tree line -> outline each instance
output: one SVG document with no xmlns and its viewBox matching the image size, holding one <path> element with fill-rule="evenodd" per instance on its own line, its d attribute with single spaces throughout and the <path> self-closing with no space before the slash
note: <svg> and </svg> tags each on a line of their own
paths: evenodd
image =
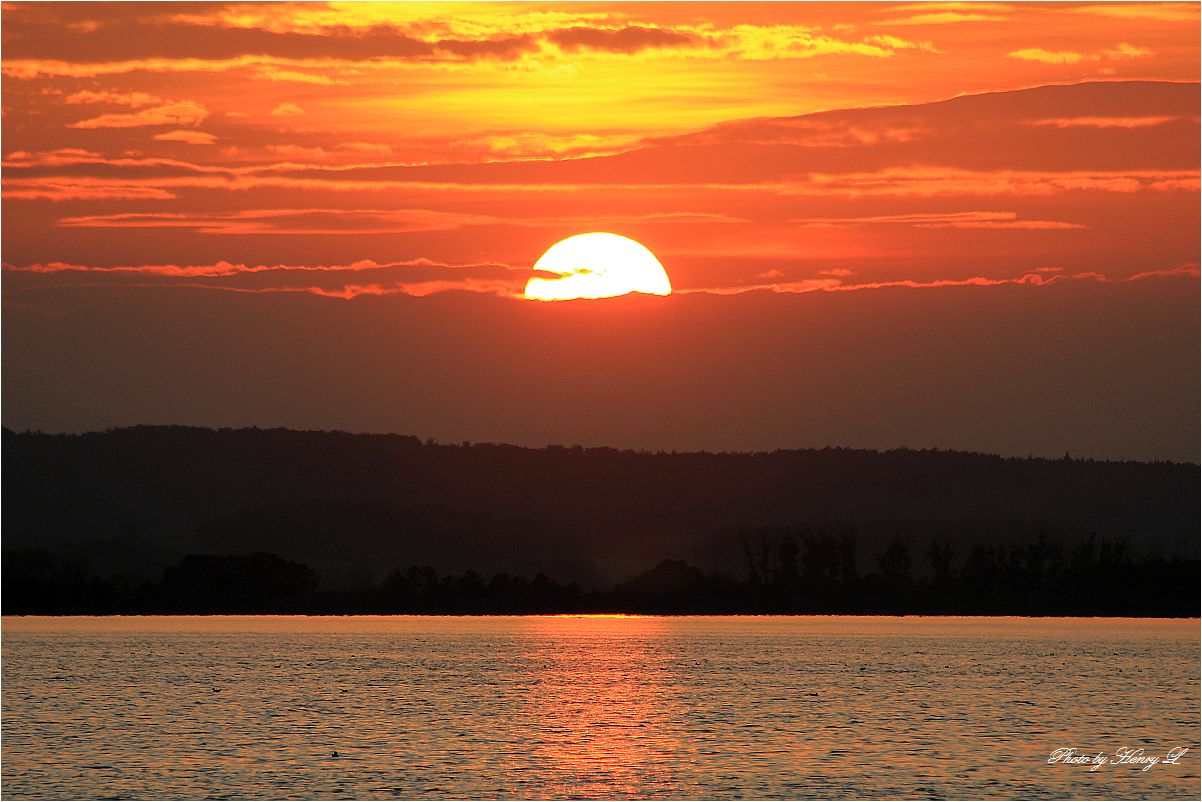
<svg viewBox="0 0 1202 802">
<path fill-rule="evenodd" d="M 587 588 L 540 574 L 528 577 L 506 573 L 442 572 L 426 565 L 396 569 L 377 582 L 354 590 L 322 588 L 318 574 L 305 564 L 267 553 L 232 555 L 191 554 L 165 569 L 158 581 L 146 581 L 132 574 L 94 575 L 83 561 L 39 549 L 16 549 L 3 554 L 3 605 L 5 614 L 530 614 L 569 613 L 720 614 L 898 614 L 1148 616 L 1199 616 L 1199 560 L 1189 557 L 1134 550 L 1125 541 L 1098 537 L 1057 538 L 1044 533 L 1020 543 L 958 543 L 948 537 L 894 538 L 865 568 L 857 565 L 855 535 L 791 528 L 745 531 L 740 538 L 744 563 L 727 571 L 705 571 L 682 560 L 667 559 L 636 576 L 606 588 Z"/>
</svg>

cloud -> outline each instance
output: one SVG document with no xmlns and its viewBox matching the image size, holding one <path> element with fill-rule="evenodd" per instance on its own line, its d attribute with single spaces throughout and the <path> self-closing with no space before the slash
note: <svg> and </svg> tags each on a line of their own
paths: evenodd
<svg viewBox="0 0 1202 802">
<path fill-rule="evenodd" d="M 1011 58 L 1050 64 L 1075 64 L 1085 60 L 1086 56 L 1080 53 L 1068 51 L 1049 51 L 1039 48 L 1028 48 L 1010 52 L 1006 55 Z"/>
<path fill-rule="evenodd" d="M 3 166 L 11 167 L 36 166 L 70 165 L 95 161 L 104 159 L 99 153 L 77 148 L 61 148 L 50 151 L 35 152 L 23 151 L 12 151 L 5 158 Z"/>
<path fill-rule="evenodd" d="M 345 80 L 337 80 L 327 75 L 280 69 L 273 67 L 265 67 L 257 71 L 256 76 L 260 79 L 277 82 L 287 82 L 323 85 L 346 84 Z"/>
<path fill-rule="evenodd" d="M 1084 191 L 1130 193 L 1142 190 L 1198 190 L 1199 178 L 1196 170 L 1135 170 L 1046 172 L 1021 170 L 970 170 L 934 167 L 892 168 L 867 173 L 811 174 L 809 183 L 781 187 L 779 191 L 785 194 L 819 194 L 855 197 L 885 197 L 889 196 L 928 197 L 967 195 L 992 196 L 1047 196 L 1068 192 Z"/>
<path fill-rule="evenodd" d="M 38 263 L 23 265 L 3 264 L 10 282 L 20 275 L 26 286 L 46 286 L 37 279 L 54 277 L 55 286 L 117 286 L 137 288 L 170 288 L 201 289 L 250 294 L 299 293 L 347 300 L 366 295 L 405 295 L 420 297 L 444 292 L 463 291 L 518 298 L 530 271 L 497 262 L 455 263 L 419 258 L 410 260 L 385 263 L 365 260 L 344 264 L 289 264 L 257 265 L 224 261 L 200 265 L 153 264 L 145 265 L 97 266 L 60 262 Z"/>
<path fill-rule="evenodd" d="M 1198 277 L 1202 274 L 1196 264 L 1173 268 L 1141 272 L 1128 277 L 1125 281 L 1138 281 L 1150 278 L 1187 275 Z"/>
<path fill-rule="evenodd" d="M 1089 117 L 1056 118 L 1033 120 L 1028 123 L 1035 126 L 1052 126 L 1058 128 L 1073 128 L 1077 127 L 1100 128 L 1138 128 L 1156 126 L 1188 118 L 1172 116 L 1120 117 L 1106 117 L 1095 116 Z"/>
<path fill-rule="evenodd" d="M 22 78 L 56 74 L 97 75 L 137 71 L 224 70 L 253 65 L 259 79 L 320 84 L 345 83 L 313 70 L 334 65 L 351 66 L 387 62 L 460 63 L 512 61 L 531 55 L 552 58 L 589 51 L 630 55 L 641 50 L 705 46 L 702 36 L 686 27 L 677 29 L 630 22 L 623 14 L 565 13 L 516 9 L 481 16 L 479 8 L 449 15 L 419 11 L 419 19 L 399 8 L 361 20 L 362 10 L 346 6 L 320 13 L 298 4 L 284 4 L 271 11 L 242 6 L 245 11 L 193 11 L 176 14 L 139 14 L 130 10 L 90 26 L 66 25 L 61 17 L 89 13 L 79 8 L 45 12 L 6 14 L 5 74 Z"/>
<path fill-rule="evenodd" d="M 22 60 L 57 59 L 68 53 L 72 62 L 94 64 L 150 59 L 224 60 L 252 54 L 301 61 L 327 59 L 363 62 L 379 59 L 406 60 L 449 58 L 513 58 L 516 49 L 533 47 L 528 34 L 515 36 L 501 25 L 494 31 L 459 37 L 419 37 L 388 19 L 400 16 L 396 11 L 354 31 L 343 24 L 309 30 L 273 30 L 253 25 L 225 27 L 196 23 L 179 15 L 143 14 L 131 7 L 121 7 L 101 25 L 85 28 L 69 25 L 66 18 L 90 11 L 62 6 L 45 12 L 5 11 L 5 57 Z M 282 14 L 298 14 L 298 4 L 280 4 Z M 497 13 L 496 19 L 500 24 L 514 15 Z"/>
<path fill-rule="evenodd" d="M 4 263 L 3 268 L 7 272 L 48 274 L 55 273 L 140 274 L 175 278 L 224 277 L 246 274 L 289 272 L 312 273 L 332 272 L 337 273 L 379 271 L 401 268 L 433 268 L 459 271 L 482 268 L 512 270 L 511 266 L 497 262 L 455 263 L 423 258 L 382 263 L 368 259 L 342 264 L 315 265 L 293 264 L 255 265 L 225 261 L 202 265 L 152 264 L 148 265 L 100 266 L 59 262 L 37 263 L 22 266 Z"/>
<path fill-rule="evenodd" d="M 1006 229 L 1029 230 L 1077 230 L 1089 228 L 1085 225 L 1061 221 L 1037 220 L 983 220 L 979 221 L 967 220 L 963 221 L 935 222 L 915 224 L 917 228 L 950 228 L 973 229 Z"/>
<path fill-rule="evenodd" d="M 68 124 L 70 128 L 87 129 L 144 127 L 166 125 L 178 126 L 195 125 L 204 120 L 208 115 L 208 110 L 201 104 L 190 101 L 181 101 L 136 112 L 107 114 Z"/>
<path fill-rule="evenodd" d="M 315 161 L 323 161 L 330 157 L 330 152 L 319 146 L 309 147 L 291 144 L 283 144 L 281 145 L 269 145 L 265 148 L 276 156 L 291 160 L 305 159 Z"/>
<path fill-rule="evenodd" d="M 990 14 L 959 11 L 944 11 L 942 12 L 916 14 L 906 17 L 894 18 L 880 21 L 873 24 L 902 26 L 909 25 L 937 25 L 982 22 L 1005 22 L 1009 17 L 997 14 Z"/>
<path fill-rule="evenodd" d="M 299 293 L 346 300 L 362 296 L 389 295 L 424 296 L 443 292 L 464 291 L 519 299 L 531 269 L 493 262 L 456 263 L 422 258 L 386 263 L 364 260 L 343 264 L 249 264 L 223 261 L 199 265 L 150 264 L 146 265 L 100 266 L 55 262 L 21 265 L 3 264 L 10 281 L 24 275 L 23 286 L 36 288 L 38 277 L 56 277 L 54 286 L 119 286 L 137 288 L 170 288 L 202 289 L 251 294 Z M 821 277 L 779 282 L 783 274 L 777 269 L 758 274 L 761 283 L 687 287 L 675 289 L 678 294 L 734 295 L 755 292 L 794 294 L 813 292 L 843 292 L 893 288 L 926 289 L 953 287 L 989 287 L 1013 285 L 1040 287 L 1073 280 L 1103 283 L 1121 283 L 1176 276 L 1199 276 L 1198 264 L 1192 263 L 1171 268 L 1146 271 L 1115 280 L 1093 270 L 1064 275 L 1059 268 L 1040 268 L 1017 276 L 887 280 L 849 283 L 842 280 L 854 274 L 843 267 L 819 271 Z"/>
<path fill-rule="evenodd" d="M 389 285 L 374 284 L 370 285 L 349 284 L 340 290 L 327 290 L 313 287 L 305 288 L 314 295 L 350 300 L 363 295 L 405 295 L 413 297 L 420 297 L 449 292 L 467 292 L 513 298 L 520 297 L 520 280 L 508 280 L 465 278 L 456 280 L 451 279 L 404 283 L 400 282 Z"/>
<path fill-rule="evenodd" d="M 332 161 L 344 161 L 349 158 L 380 157 L 389 158 L 393 153 L 392 146 L 380 143 L 358 142 L 345 142 L 329 145 L 318 145 L 308 146 L 289 143 L 265 145 L 264 150 L 273 157 L 284 159 L 299 166 L 307 162 L 315 165 Z M 246 156 L 251 152 L 243 148 L 231 147 L 222 151 L 223 155 L 229 157 Z"/>
<path fill-rule="evenodd" d="M 270 113 L 274 116 L 295 116 L 305 114 L 304 110 L 294 103 L 282 103 L 273 109 Z"/>
<path fill-rule="evenodd" d="M 879 289 L 899 288 L 912 289 L 932 289 L 952 287 L 991 287 L 1011 285 L 1042 287 L 1066 281 L 1090 281 L 1103 284 L 1132 282 L 1161 277 L 1190 276 L 1198 277 L 1201 273 L 1196 265 L 1186 265 L 1168 269 L 1141 272 L 1116 281 L 1096 271 L 1086 271 L 1067 275 L 1058 268 L 1039 268 L 1032 272 L 1012 277 L 996 277 L 974 276 L 966 278 L 921 280 L 901 279 L 872 282 L 844 283 L 837 278 L 805 279 L 798 281 L 676 289 L 673 293 L 692 294 L 736 295 L 754 292 L 768 292 L 782 294 L 797 294 L 813 292 L 850 292 Z M 851 275 L 850 271 L 820 271 L 822 275 L 837 276 Z"/>
<path fill-rule="evenodd" d="M 613 135 L 602 135 L 578 133 L 556 134 L 524 131 L 485 135 L 457 141 L 453 145 L 470 150 L 482 149 L 488 153 L 511 158 L 553 158 L 607 155 L 632 149 L 642 142 L 641 137 L 623 134 Z"/>
<path fill-rule="evenodd" d="M 1153 54 L 1150 49 L 1135 46 L 1125 42 L 1096 53 L 1086 54 L 1070 51 L 1050 51 L 1039 48 L 1030 48 L 1013 51 L 1006 55 L 1010 58 L 1049 64 L 1075 64 L 1083 62 L 1095 62 L 1103 60 L 1117 61 L 1147 57 Z"/>
<path fill-rule="evenodd" d="M 89 171 L 95 170 L 97 178 L 112 177 L 122 172 L 132 181 L 146 178 L 155 179 L 168 176 L 181 176 L 194 174 L 219 175 L 233 175 L 237 171 L 217 166 L 205 165 L 178 159 L 140 156 L 131 152 L 121 157 L 107 157 L 99 153 L 76 148 L 62 148 L 51 151 L 30 152 L 13 150 L 3 162 L 3 166 L 10 169 L 7 181 L 24 181 L 24 178 L 15 178 L 19 171 L 37 168 L 58 168 L 63 170 L 63 176 L 45 176 L 53 180 L 90 180 Z M 38 173 L 46 172 L 39 169 Z"/>
<path fill-rule="evenodd" d="M 1080 13 L 1124 19 L 1161 21 L 1166 22 L 1190 22 L 1199 20 L 1199 10 L 1196 3 L 1176 3 L 1132 2 L 1130 3 L 1109 3 L 1075 7 L 1070 10 Z"/>
<path fill-rule="evenodd" d="M 601 50 L 620 53 L 631 53 L 650 48 L 682 47 L 701 43 L 701 38 L 695 34 L 653 27 L 631 25 L 614 29 L 575 27 L 550 31 L 545 34 L 546 40 L 569 52 L 575 52 L 582 49 Z"/>
<path fill-rule="evenodd" d="M 1117 45 L 1113 48 L 1102 51 L 1101 55 L 1106 58 L 1113 60 L 1119 60 L 1140 58 L 1144 58 L 1152 55 L 1152 51 L 1148 48 L 1138 47 L 1125 42 Z"/>
<path fill-rule="evenodd" d="M 222 72 L 268 65 L 285 65 L 306 66 L 306 62 L 275 59 L 258 56 L 243 56 L 229 59 L 164 58 L 128 59 L 105 62 L 71 62 L 59 59 L 23 59 L 9 58 L 0 63 L 0 71 L 6 76 L 21 80 L 30 80 L 41 77 L 65 77 L 82 78 L 117 75 L 135 72 L 166 73 L 187 72 Z"/>
<path fill-rule="evenodd" d="M 618 192 L 757 192 L 767 201 L 771 196 L 827 198 L 977 196 L 1043 196 L 1083 190 L 1117 192 L 1189 190 L 1197 186 L 1196 83 L 1102 82 L 963 97 L 937 104 L 831 112 L 795 118 L 769 118 L 727 124 L 684 136 L 639 142 L 601 134 L 490 134 L 468 140 L 451 138 L 442 145 L 459 162 L 416 164 L 395 161 L 392 149 L 375 142 L 342 143 L 342 136 L 299 133 L 295 142 L 281 142 L 278 136 L 216 154 L 197 153 L 187 159 L 109 158 L 75 149 L 8 159 L 5 163 L 5 188 L 33 198 L 42 182 L 56 186 L 50 196 L 61 196 L 68 185 L 90 194 L 105 186 L 143 186 L 174 194 L 194 190 L 294 190 L 306 192 L 410 193 L 404 201 L 393 199 L 384 205 L 438 206 L 424 198 L 453 192 L 541 194 L 599 190 Z M 966 208 L 1011 209 L 1009 201 L 978 201 Z M 803 214 L 833 218 L 835 209 L 809 208 Z M 618 154 L 586 159 L 592 149 L 620 149 Z M 337 206 L 329 200 L 306 199 L 302 206 Z M 675 196 L 664 207 L 679 211 L 685 202 Z M 376 198 L 355 202 L 360 208 L 380 205 Z M 408 140 L 396 152 L 412 157 Z M 820 144 L 798 145 L 814 133 Z M 291 199 L 251 205 L 287 205 Z M 1152 125 L 1162 119 L 1178 120 L 1176 124 Z M 1068 136 L 1059 129 L 1081 129 Z"/>
<path fill-rule="evenodd" d="M 499 62 L 553 65 L 593 53 L 602 58 L 658 51 L 675 58 L 761 60 L 810 58 L 838 54 L 884 58 L 903 50 L 939 52 L 930 42 L 914 42 L 893 36 L 870 36 L 857 40 L 840 38 L 803 25 L 685 25 L 658 27 L 601 15 L 607 24 L 546 25 L 566 18 L 550 14 L 541 24 L 517 25 L 515 15 L 507 14 L 486 25 L 477 25 L 460 37 L 440 38 L 427 36 L 424 32 L 448 28 L 446 21 L 411 25 L 381 23 L 351 31 L 345 26 L 326 27 L 306 33 L 273 31 L 249 27 L 218 28 L 210 25 L 156 23 L 152 28 L 136 18 L 123 21 L 124 34 L 108 25 L 89 31 L 65 32 L 61 25 L 53 26 L 56 36 L 11 22 L 2 73 L 20 79 L 54 76 L 89 77 L 137 72 L 222 72 L 249 69 L 259 79 L 308 83 L 344 83 L 327 72 L 406 64 L 494 69 Z"/>
<path fill-rule="evenodd" d="M 199 131 L 189 130 L 175 130 L 154 135 L 151 139 L 162 141 L 176 141 L 190 144 L 203 145 L 213 144 L 217 138 L 215 135 Z"/>
<path fill-rule="evenodd" d="M 1011 4 L 972 0 L 968 2 L 920 2 L 888 6 L 888 13 L 969 12 L 1007 13 L 1015 9 Z"/>
<path fill-rule="evenodd" d="M 69 95 L 64 99 L 64 103 L 71 105 L 80 104 L 97 104 L 120 105 L 138 108 L 160 104 L 167 104 L 171 102 L 146 93 L 136 92 L 98 91 L 82 90 Z"/>
<path fill-rule="evenodd" d="M 916 213 L 862 217 L 832 218 L 808 218 L 788 221 L 808 227 L 826 228 L 877 224 L 896 225 L 908 225 L 918 228 L 961 228 L 1047 230 L 1062 229 L 1084 229 L 1084 225 L 1060 221 L 1036 220 L 1020 220 L 1015 212 L 991 212 L 970 211 L 950 213 Z"/>
<path fill-rule="evenodd" d="M 828 198 L 998 196 L 1050 196 L 1068 192 L 1199 191 L 1199 177 L 1196 170 L 1069 171 L 1064 173 L 1032 171 L 977 171 L 935 167 L 889 169 L 868 173 L 812 174 L 801 180 L 729 182 L 700 181 L 684 182 L 518 181 L 506 182 L 423 180 L 418 177 L 364 178 L 342 178 L 338 175 L 360 168 L 353 166 L 273 165 L 238 168 L 173 168 L 169 160 L 97 160 L 96 165 L 137 161 L 159 172 L 174 170 L 174 174 L 124 178 L 73 176 L 28 178 L 16 176 L 5 177 L 5 197 L 20 190 L 25 198 L 45 186 L 74 187 L 81 192 L 99 192 L 105 189 L 144 187 L 146 191 L 169 193 L 186 188 L 237 191 L 256 189 L 285 189 L 316 192 L 363 193 L 406 191 L 417 193 L 461 192 L 479 196 L 500 192 L 547 196 L 594 190 L 656 192 L 687 189 L 720 192 L 760 192 L 770 196 Z M 627 215 L 587 217 L 595 223 L 627 220 Z M 555 218 L 527 219 L 525 225 L 548 225 Z"/>
<path fill-rule="evenodd" d="M 358 3 L 282 3 L 276 4 L 254 3 L 225 5 L 193 6 L 170 16 L 172 21 L 193 25 L 206 25 L 224 28 L 254 28 L 279 33 L 317 34 L 348 31 L 354 33 L 390 26 L 412 37 L 432 41 L 448 38 L 488 37 L 507 32 L 528 33 L 564 26 L 613 23 L 618 16 L 610 12 L 532 10 L 506 6 L 500 15 L 486 8 L 466 6 L 452 15 L 414 4 L 388 6 Z"/>
<path fill-rule="evenodd" d="M 865 37 L 859 40 L 842 39 L 819 33 L 812 27 L 793 25 L 760 26 L 756 25 L 737 25 L 725 31 L 715 32 L 710 50 L 716 58 L 735 58 L 743 60 L 804 59 L 840 54 L 880 58 L 892 58 L 898 51 L 913 50 L 937 53 L 937 49 L 929 42 L 915 42 L 896 37 L 879 35 Z"/>
<path fill-rule="evenodd" d="M 85 184 L 59 183 L 51 181 L 43 181 L 35 184 L 21 185 L 12 185 L 7 181 L 2 196 L 7 199 L 66 201 L 85 200 L 170 200 L 176 197 L 173 193 L 159 188 L 142 186 L 133 186 L 111 183 L 95 186 Z"/>
<path fill-rule="evenodd" d="M 405 233 L 452 230 L 467 226 L 492 225 L 506 221 L 497 217 L 421 209 L 378 210 L 374 209 L 266 209 L 205 213 L 145 212 L 67 217 L 59 220 L 57 226 L 68 228 L 189 228 L 205 234 L 230 235 L 329 235 Z"/>
<path fill-rule="evenodd" d="M 570 227 L 661 222 L 684 224 L 697 223 L 708 224 L 742 222 L 735 218 L 719 214 L 666 212 L 637 215 L 605 215 L 507 218 L 488 215 L 415 208 L 384 209 L 297 208 L 293 209 L 255 209 L 229 212 L 140 212 L 64 217 L 57 222 L 58 226 L 68 228 L 165 228 L 193 229 L 201 233 L 219 235 L 341 235 L 429 232 L 453 230 L 471 226 Z"/>
<path fill-rule="evenodd" d="M 393 148 L 389 145 L 381 143 L 361 142 L 347 142 L 340 145 L 341 149 L 351 152 L 369 155 L 388 156 L 392 154 Z"/>
</svg>

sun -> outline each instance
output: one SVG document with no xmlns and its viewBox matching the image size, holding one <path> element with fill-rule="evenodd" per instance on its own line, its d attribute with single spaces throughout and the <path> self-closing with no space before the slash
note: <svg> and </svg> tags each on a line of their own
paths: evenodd
<svg viewBox="0 0 1202 802">
<path fill-rule="evenodd" d="M 632 239 L 612 233 L 591 232 L 571 236 L 551 246 L 533 266 L 533 270 L 556 274 L 555 278 L 532 277 L 527 283 L 524 294 L 526 298 L 545 301 L 607 298 L 635 292 L 665 296 L 671 294 L 672 288 L 663 266 L 649 249 Z"/>
</svg>

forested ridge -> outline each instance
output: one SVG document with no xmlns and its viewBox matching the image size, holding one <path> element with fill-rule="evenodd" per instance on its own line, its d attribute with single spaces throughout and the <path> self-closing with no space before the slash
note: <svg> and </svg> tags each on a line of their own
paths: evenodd
<svg viewBox="0 0 1202 802">
<path fill-rule="evenodd" d="M 139 427 L 80 435 L 4 432 L 4 612 L 175 611 L 481 612 L 638 611 L 685 612 L 957 612 L 1051 614 L 1197 614 L 1199 473 L 1197 465 L 1056 459 L 1012 459 L 960 452 L 902 449 L 884 452 L 834 448 L 753 453 L 654 453 L 573 447 L 524 448 L 493 444 L 435 444 L 412 437 L 281 430 Z"/>
</svg>

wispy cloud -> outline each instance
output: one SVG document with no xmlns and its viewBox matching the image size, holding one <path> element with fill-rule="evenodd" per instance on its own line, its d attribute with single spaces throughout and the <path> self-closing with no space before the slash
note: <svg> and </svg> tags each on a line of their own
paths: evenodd
<svg viewBox="0 0 1202 802">
<path fill-rule="evenodd" d="M 1040 48 L 1025 48 L 1007 53 L 1008 58 L 1051 64 L 1075 64 L 1087 59 L 1087 56 L 1078 52 L 1066 51 L 1050 51 Z"/>
<path fill-rule="evenodd" d="M 968 195 L 987 196 L 1049 196 L 1067 192 L 1131 193 L 1146 189 L 1161 190 L 1198 189 L 1199 177 L 1196 170 L 1130 170 L 1053 172 L 1010 170 L 975 171 L 952 168 L 929 167 L 925 168 L 892 168 L 869 173 L 811 174 L 809 183 L 781 187 L 780 191 L 787 194 L 825 193 L 854 197 L 930 197 Z"/>
<path fill-rule="evenodd" d="M 1195 3 L 1117 2 L 1073 7 L 1072 10 L 1078 13 L 1132 20 L 1150 20 L 1166 22 L 1182 22 L 1197 21 L 1199 17 L 1199 6 Z"/>
<path fill-rule="evenodd" d="M 343 264 L 289 264 L 261 265 L 227 262 L 199 265 L 152 264 L 146 265 L 98 266 L 56 262 L 23 265 L 3 264 L 3 270 L 12 278 L 21 277 L 35 281 L 27 287 L 46 287 L 45 279 L 61 282 L 50 286 L 202 289 L 247 294 L 299 293 L 346 300 L 362 296 L 401 295 L 420 297 L 439 293 L 460 291 L 519 298 L 530 270 L 493 262 L 455 263 L 419 258 L 387 263 L 364 260 Z"/>
<path fill-rule="evenodd" d="M 711 224 L 742 222 L 737 218 L 719 214 L 680 212 L 660 212 L 637 215 L 537 216 L 506 217 L 415 208 L 384 209 L 290 208 L 286 209 L 255 209 L 226 212 L 153 212 L 74 216 L 60 219 L 56 225 L 67 228 L 170 228 L 193 229 L 200 233 L 220 235 L 332 235 L 406 233 L 454 230 L 471 226 L 564 227 L 658 222 Z"/>
<path fill-rule="evenodd" d="M 1040 48 L 1028 48 L 1012 51 L 1007 54 L 1008 58 L 1051 64 L 1076 64 L 1084 62 L 1096 62 L 1104 60 L 1117 61 L 1149 57 L 1153 53 L 1150 49 L 1139 47 L 1123 42 L 1113 47 L 1092 53 L 1084 53 L 1072 51 L 1051 51 Z"/>
<path fill-rule="evenodd" d="M 201 104 L 191 101 L 180 101 L 128 113 L 110 113 L 72 123 L 68 127 L 80 129 L 123 128 L 159 126 L 184 126 L 198 124 L 208 116 L 208 110 Z"/>
<path fill-rule="evenodd" d="M 267 81 L 296 83 L 320 85 L 345 85 L 347 81 L 334 78 L 328 75 L 324 74 L 281 69 L 274 67 L 264 67 L 256 72 L 256 77 Z"/>
<path fill-rule="evenodd" d="M 7 199 L 63 201 L 94 200 L 169 200 L 177 197 L 172 192 L 154 187 L 125 185 L 117 183 L 106 183 L 102 185 L 92 185 L 73 183 L 59 183 L 52 181 L 41 181 L 33 183 L 19 183 L 11 185 L 7 182 L 2 195 Z"/>
<path fill-rule="evenodd" d="M 602 191 L 632 191 L 657 192 L 688 190 L 712 192 L 758 192 L 769 196 L 829 198 L 923 198 L 969 196 L 987 197 L 1008 196 L 1040 197 L 1072 192 L 1131 193 L 1148 190 L 1161 192 L 1198 191 L 1200 178 L 1196 170 L 1139 170 L 1050 172 L 1030 171 L 977 171 L 948 168 L 895 168 L 868 173 L 812 174 L 803 180 L 770 182 L 622 183 L 576 182 L 549 183 L 516 181 L 511 183 L 427 181 L 398 178 L 364 179 L 340 178 L 336 170 L 322 176 L 314 167 L 289 166 L 311 176 L 271 174 L 254 167 L 234 172 L 223 170 L 180 170 L 180 174 L 139 178 L 64 177 L 28 178 L 11 175 L 4 178 L 4 196 L 12 198 L 65 197 L 67 192 L 77 192 L 79 197 L 172 197 L 182 189 L 241 191 L 256 189 L 286 189 L 316 192 L 361 193 L 405 191 L 416 193 L 462 193 L 477 196 L 500 192 L 530 195 L 561 195 L 565 192 Z M 600 215 L 576 220 L 598 223 L 625 219 L 619 215 Z M 525 218 L 526 224 L 541 225 L 554 218 Z M 98 165 L 119 161 L 96 161 Z"/>
<path fill-rule="evenodd" d="M 1035 126 L 1050 126 L 1058 128 L 1075 128 L 1079 127 L 1094 128 L 1141 128 L 1162 125 L 1171 122 L 1189 119 L 1175 116 L 1113 117 L 1090 116 L 1086 117 L 1053 118 L 1033 120 L 1028 123 Z"/>
<path fill-rule="evenodd" d="M 81 90 L 65 97 L 63 102 L 69 105 L 88 104 L 97 104 L 118 105 L 139 108 L 148 106 L 169 104 L 171 102 L 150 94 L 138 92 L 102 91 Z"/>
<path fill-rule="evenodd" d="M 985 228 L 1008 229 L 1081 229 L 1087 227 L 1080 224 L 1058 221 L 1020 219 L 1016 212 L 996 212 L 967 211 L 946 213 L 916 213 L 862 217 L 830 218 L 806 218 L 789 221 L 808 227 L 840 227 L 864 225 L 906 225 L 921 228 Z"/>
<path fill-rule="evenodd" d="M 575 52 L 585 48 L 615 52 L 630 53 L 649 48 L 678 47 L 701 43 L 701 38 L 694 33 L 639 25 L 628 25 L 618 28 L 606 28 L 578 26 L 546 32 L 546 40 L 566 51 Z"/>
<path fill-rule="evenodd" d="M 497 224 L 502 219 L 488 216 L 422 209 L 321 209 L 289 208 L 278 209 L 241 210 L 230 212 L 198 213 L 149 212 L 67 217 L 60 220 L 57 225 L 67 228 L 190 228 L 206 234 L 239 235 L 329 235 L 399 233 L 451 230 L 468 226 Z"/>
<path fill-rule="evenodd" d="M 632 149 L 641 142 L 641 138 L 630 134 L 604 135 L 579 133 L 563 134 L 554 134 L 535 132 L 510 132 L 502 134 L 489 134 L 458 141 L 457 145 L 473 148 L 483 148 L 489 153 L 509 158 L 581 157 L 612 154 Z"/>
<path fill-rule="evenodd" d="M 217 138 L 214 134 L 192 130 L 175 130 L 154 135 L 152 139 L 159 141 L 176 141 L 189 144 L 202 145 L 208 145 L 214 143 Z"/>
<path fill-rule="evenodd" d="M 470 292 L 519 299 L 531 270 L 499 263 L 447 263 L 425 258 L 387 263 L 364 260 L 343 264 L 315 265 L 251 265 L 224 261 L 206 265 L 174 265 L 94 266 L 57 262 L 22 265 L 4 264 L 2 269 L 13 277 L 76 279 L 60 286 L 200 289 L 249 294 L 298 293 L 345 300 L 366 296 L 405 295 L 417 297 L 447 292 Z M 1169 277 L 1200 276 L 1196 264 L 1141 272 L 1117 281 L 1093 270 L 1066 274 L 1059 268 L 1041 268 L 1015 276 L 973 276 L 962 278 L 906 279 L 848 282 L 854 271 L 841 268 L 820 270 L 818 277 L 783 281 L 781 271 L 770 271 L 756 276 L 761 282 L 680 287 L 675 294 L 739 295 L 749 293 L 799 294 L 814 292 L 851 292 L 881 289 L 934 289 L 955 287 L 1048 286 L 1067 281 L 1088 281 L 1098 283 L 1124 283 Z M 47 285 L 34 283 L 29 288 Z"/>
<path fill-rule="evenodd" d="M 1009 17 L 1001 14 L 991 13 L 981 13 L 974 11 L 957 10 L 955 11 L 938 11 L 930 13 L 922 13 L 882 20 L 876 23 L 880 25 L 901 26 L 910 26 L 945 25 L 966 23 L 1005 22 Z"/>
<path fill-rule="evenodd" d="M 845 283 L 836 278 L 805 279 L 797 281 L 695 288 L 674 291 L 683 294 L 702 294 L 733 295 L 757 292 L 792 294 L 815 292 L 850 292 L 867 290 L 897 288 L 914 289 L 932 289 L 954 287 L 990 287 L 1012 285 L 1043 287 L 1064 281 L 1081 280 L 1102 283 L 1112 283 L 1105 275 L 1090 271 L 1070 275 L 1057 272 L 1036 271 L 1012 277 L 993 277 L 977 276 L 955 279 L 912 280 L 906 279 L 872 282 Z M 1200 276 L 1197 267 L 1179 267 L 1141 273 L 1120 280 L 1126 282 L 1138 281 L 1150 278 L 1174 276 Z"/>
<path fill-rule="evenodd" d="M 293 103 L 282 103 L 275 107 L 270 113 L 274 116 L 297 116 L 305 113 L 301 107 Z"/>
<path fill-rule="evenodd" d="M 59 46 L 49 47 L 36 37 L 27 36 L 18 23 L 8 42 L 3 74 L 20 79 L 50 76 L 91 77 L 139 72 L 223 72 L 250 69 L 252 77 L 262 80 L 325 85 L 346 83 L 328 71 L 414 64 L 492 70 L 498 64 L 560 65 L 584 57 L 660 57 L 711 60 L 789 60 L 841 55 L 888 58 L 902 51 L 939 52 L 932 43 L 885 35 L 847 38 L 812 26 L 793 24 L 716 26 L 711 23 L 656 25 L 638 21 L 621 12 L 602 14 L 556 14 L 517 11 L 495 15 L 472 25 L 435 18 L 418 21 L 379 19 L 369 26 L 291 24 L 266 13 L 235 20 L 229 15 L 199 13 L 129 21 L 126 27 L 144 27 L 146 36 L 107 36 L 104 24 L 88 30 L 66 28 Z M 234 28 L 238 35 L 213 36 L 216 24 Z M 74 59 L 64 55 L 75 49 L 87 50 L 88 58 Z M 356 12 L 343 8 L 340 13 L 349 20 Z M 945 12 L 971 18 L 962 12 Z M 299 18 L 303 11 L 288 12 Z"/>
<path fill-rule="evenodd" d="M 164 264 L 109 266 L 54 262 L 19 265 L 4 263 L 3 268 L 7 272 L 44 274 L 63 273 L 124 274 L 140 274 L 175 278 L 228 277 L 237 275 L 279 272 L 324 273 L 383 271 L 398 268 L 435 268 L 451 270 L 464 270 L 482 268 L 516 269 L 509 265 L 497 262 L 454 263 L 425 258 L 382 263 L 368 259 L 342 264 L 273 264 L 251 264 L 223 261 L 202 265 L 186 265 Z"/>
</svg>

